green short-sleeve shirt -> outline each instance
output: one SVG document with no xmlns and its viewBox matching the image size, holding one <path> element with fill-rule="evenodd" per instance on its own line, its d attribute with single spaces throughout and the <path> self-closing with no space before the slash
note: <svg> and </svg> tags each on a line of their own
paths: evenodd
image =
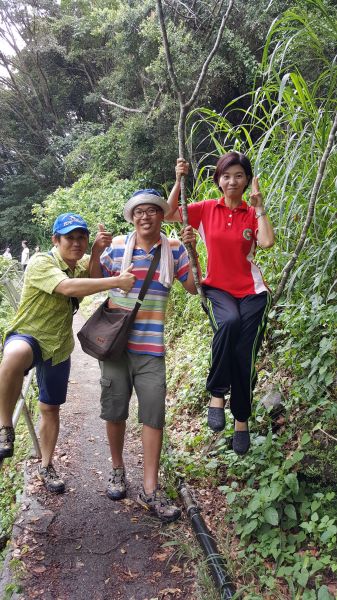
<svg viewBox="0 0 337 600">
<path fill-rule="evenodd" d="M 18 311 L 5 335 L 14 331 L 23 334 L 31 335 L 38 341 L 42 351 L 43 361 L 52 358 L 52 365 L 57 364 L 67 359 L 73 350 L 74 344 L 72 329 L 72 304 L 70 298 L 54 292 L 54 290 L 60 282 L 67 278 L 84 278 L 89 277 L 89 256 L 85 255 L 78 262 L 73 272 L 63 260 L 55 246 L 51 254 L 39 253 L 31 259 L 25 272 L 23 288 Z"/>
</svg>

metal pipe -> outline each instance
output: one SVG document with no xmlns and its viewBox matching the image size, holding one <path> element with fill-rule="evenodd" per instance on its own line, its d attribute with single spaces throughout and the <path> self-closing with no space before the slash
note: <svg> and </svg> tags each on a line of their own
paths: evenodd
<svg viewBox="0 0 337 600">
<path fill-rule="evenodd" d="M 212 575 L 215 585 L 220 592 L 222 600 L 233 598 L 235 590 L 225 570 L 225 563 L 223 557 L 219 554 L 215 540 L 206 525 L 201 515 L 199 509 L 195 503 L 185 483 L 181 482 L 179 487 L 179 491 L 188 516 L 189 516 L 197 539 L 206 557 L 206 561 Z"/>
</svg>

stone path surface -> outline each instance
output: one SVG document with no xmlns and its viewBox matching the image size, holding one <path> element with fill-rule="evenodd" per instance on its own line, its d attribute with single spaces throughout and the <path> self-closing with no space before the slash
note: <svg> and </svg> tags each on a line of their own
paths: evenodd
<svg viewBox="0 0 337 600">
<path fill-rule="evenodd" d="M 135 501 L 142 474 L 142 460 L 139 428 L 135 424 L 128 428 L 125 459 L 128 470 L 128 497 L 121 502 L 113 502 L 105 496 L 106 483 L 111 465 L 104 424 L 99 417 L 99 368 L 96 360 L 84 354 L 77 343 L 73 356 L 67 404 L 62 409 L 60 434 L 55 464 L 66 480 L 67 489 L 64 495 L 50 495 L 35 477 L 38 461 L 33 459 L 27 463 L 25 491 L 20 512 L 14 528 L 10 551 L 3 572 L 0 576 L 0 598 L 4 598 L 6 586 L 13 578 L 13 563 L 20 572 L 21 591 L 11 597 L 23 600 L 39 598 L 46 600 L 195 600 L 193 565 L 178 562 L 171 545 L 166 547 L 165 542 L 178 533 L 186 537 L 186 543 L 193 543 L 188 524 L 184 519 L 178 523 L 164 526 L 147 514 Z M 75 330 L 81 326 L 83 319 L 79 314 L 75 319 Z"/>
</svg>

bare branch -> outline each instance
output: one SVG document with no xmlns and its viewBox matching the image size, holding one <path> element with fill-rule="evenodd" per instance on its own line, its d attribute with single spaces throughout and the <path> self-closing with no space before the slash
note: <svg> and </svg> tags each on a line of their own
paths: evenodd
<svg viewBox="0 0 337 600">
<path fill-rule="evenodd" d="M 161 0 L 157 0 L 157 8 L 159 21 L 161 29 L 164 49 L 166 57 L 167 67 L 180 108 L 178 128 L 179 157 L 185 158 L 186 153 L 186 141 L 185 137 L 186 119 L 188 111 L 196 100 L 199 94 L 201 86 L 206 76 L 209 65 L 219 46 L 223 31 L 227 20 L 235 0 L 229 0 L 228 8 L 222 19 L 218 32 L 216 40 L 212 49 L 205 61 L 202 68 L 197 82 L 189 100 L 186 102 L 180 85 L 177 78 L 174 68 L 168 40 Z M 207 303 L 203 290 L 200 284 L 197 265 L 198 263 L 195 251 L 191 244 L 186 245 L 192 268 L 194 281 L 203 306 L 206 312 L 208 312 Z M 186 198 L 185 176 L 181 176 L 181 202 L 183 222 L 185 227 L 188 223 L 188 216 Z"/>
<path fill-rule="evenodd" d="M 321 432 L 331 439 L 337 442 L 337 438 L 331 435 L 324 430 L 318 427 L 317 426 L 316 430 Z"/>
<path fill-rule="evenodd" d="M 192 106 L 196 99 L 199 93 L 202 84 L 205 78 L 210 63 L 213 57 L 216 53 L 219 46 L 225 25 L 234 3 L 234 0 L 229 0 L 227 11 L 223 17 L 220 25 L 215 43 L 211 51 L 205 61 L 199 76 L 197 83 L 193 92 L 190 98 L 186 104 L 189 109 Z"/>
<path fill-rule="evenodd" d="M 179 101 L 181 107 L 184 103 L 184 99 L 176 74 L 174 68 L 169 44 L 167 34 L 164 17 L 161 0 L 157 0 L 157 8 L 159 21 L 161 29 L 164 49 L 165 52 L 168 71 L 173 85 L 174 90 Z"/>
<path fill-rule="evenodd" d="M 84 67 L 80 70 L 83 70 L 90 85 L 92 91 L 96 90 L 95 89 L 95 86 L 92 78 L 85 64 L 83 63 L 82 62 L 82 67 Z"/>
<path fill-rule="evenodd" d="M 158 91 L 154 100 L 153 101 L 152 106 L 150 112 L 152 112 L 156 107 L 163 91 L 163 87 L 160 87 Z"/>
<path fill-rule="evenodd" d="M 197 14 L 184 2 L 180 0 L 177 0 L 176 4 L 183 6 L 190 15 L 190 17 L 186 17 L 184 18 L 189 18 L 195 20 L 195 22 L 197 18 Z M 172 2 L 170 2 L 171 7 L 174 8 L 174 3 Z M 177 8 L 176 10 L 177 14 L 181 14 L 182 13 L 178 13 Z"/>
<path fill-rule="evenodd" d="M 319 164 L 315 181 L 311 192 L 306 219 L 302 231 L 300 238 L 297 244 L 292 257 L 285 266 L 282 273 L 281 279 L 276 292 L 274 296 L 273 303 L 276 304 L 282 294 L 292 269 L 298 258 L 306 239 L 307 234 L 313 217 L 318 193 L 323 179 L 327 161 L 332 149 L 334 143 L 334 139 L 337 131 L 337 113 L 336 113 L 332 127 L 330 131 L 327 144 Z"/>
<path fill-rule="evenodd" d="M 121 109 L 127 112 L 140 113 L 144 113 L 145 111 L 141 109 L 129 108 L 109 100 L 101 96 L 101 101 L 105 104 L 107 104 Z"/>
</svg>

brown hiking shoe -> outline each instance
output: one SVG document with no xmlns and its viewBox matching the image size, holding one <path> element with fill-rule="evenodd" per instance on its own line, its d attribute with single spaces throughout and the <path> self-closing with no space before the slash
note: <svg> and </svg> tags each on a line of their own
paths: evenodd
<svg viewBox="0 0 337 600">
<path fill-rule="evenodd" d="M 14 450 L 15 432 L 13 426 L 0 426 L 0 460 L 13 456 Z"/>
<path fill-rule="evenodd" d="M 171 500 L 169 500 L 163 489 L 158 485 L 156 489 L 150 494 L 146 494 L 143 487 L 141 490 L 136 501 L 144 508 L 148 510 L 162 521 L 168 523 L 177 520 L 181 515 L 181 509 L 173 504 Z"/>
<path fill-rule="evenodd" d="M 57 473 L 54 468 L 52 464 L 50 464 L 46 467 L 40 466 L 38 470 L 38 477 L 44 484 L 47 490 L 51 492 L 58 493 L 63 493 L 65 490 L 65 486 L 64 482 Z"/>
</svg>

